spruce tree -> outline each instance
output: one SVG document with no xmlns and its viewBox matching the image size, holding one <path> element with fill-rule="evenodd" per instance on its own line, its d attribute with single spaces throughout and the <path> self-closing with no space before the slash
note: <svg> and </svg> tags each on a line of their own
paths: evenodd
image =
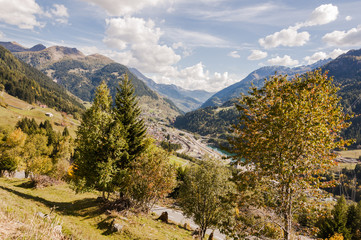
<svg viewBox="0 0 361 240">
<path fill-rule="evenodd" d="M 143 119 L 140 118 L 141 110 L 138 105 L 138 102 L 134 93 L 134 87 L 129 79 L 127 74 L 125 74 L 124 78 L 119 84 L 115 98 L 115 105 L 114 110 L 115 120 L 123 125 L 125 133 L 124 136 L 128 146 L 127 153 L 128 156 L 124 158 L 122 163 L 122 167 L 126 166 L 144 151 L 146 147 L 145 145 L 146 129 Z"/>
<path fill-rule="evenodd" d="M 106 84 L 103 82 L 97 89 L 92 107 L 86 111 L 82 119 L 81 125 L 78 129 L 76 142 L 77 144 L 77 151 L 74 166 L 75 184 L 78 191 L 90 189 L 96 189 L 102 191 L 104 196 L 105 192 L 111 192 L 115 191 L 114 178 L 116 177 L 118 169 L 116 163 L 122 156 L 123 149 L 125 149 L 126 143 L 123 138 L 123 127 L 119 124 L 114 124 L 111 108 L 112 101 Z"/>
</svg>

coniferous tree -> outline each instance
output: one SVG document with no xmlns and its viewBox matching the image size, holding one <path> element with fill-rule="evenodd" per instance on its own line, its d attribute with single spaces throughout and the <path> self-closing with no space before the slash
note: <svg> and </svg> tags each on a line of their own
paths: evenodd
<svg viewBox="0 0 361 240">
<path fill-rule="evenodd" d="M 146 130 L 145 125 L 143 119 L 140 118 L 141 110 L 138 105 L 138 103 L 134 94 L 134 88 L 131 82 L 128 78 L 128 75 L 125 75 L 123 80 L 119 84 L 115 98 L 115 108 L 114 106 L 115 121 L 120 122 L 124 127 L 125 133 L 124 137 L 128 145 L 127 153 L 127 157 L 121 165 L 126 166 L 129 162 L 133 160 L 143 152 L 146 148 L 145 143 Z"/>
<path fill-rule="evenodd" d="M 116 123 L 114 127 L 111 109 L 112 100 L 109 94 L 109 90 L 104 81 L 97 89 L 92 107 L 86 111 L 83 117 L 81 125 L 78 129 L 76 142 L 77 144 L 77 157 L 74 163 L 75 184 L 78 191 L 90 189 L 96 189 L 102 191 L 104 196 L 104 192 L 113 192 L 115 187 L 114 183 L 114 179 L 117 174 L 117 168 L 115 165 L 117 158 L 121 158 L 122 149 L 127 145 L 122 137 L 123 133 L 123 126 Z M 116 135 L 112 134 L 116 132 Z"/>
</svg>

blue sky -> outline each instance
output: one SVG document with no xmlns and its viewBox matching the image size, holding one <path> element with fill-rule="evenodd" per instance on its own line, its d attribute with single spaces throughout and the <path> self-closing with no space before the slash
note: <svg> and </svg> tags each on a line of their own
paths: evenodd
<svg viewBox="0 0 361 240">
<path fill-rule="evenodd" d="M 252 71 L 262 66 L 273 65 L 295 66 L 309 64 L 328 57 L 334 58 L 348 50 L 361 48 L 361 1 L 348 0 L 338 1 L 286 1 L 210 0 L 47 0 L 0 0 L 0 41 L 16 41 L 27 47 L 40 43 L 48 46 L 59 45 L 77 48 L 86 54 L 100 53 L 130 67 L 135 67 L 156 82 L 176 84 L 187 89 L 202 89 L 210 91 L 218 91 L 242 79 Z"/>
</svg>

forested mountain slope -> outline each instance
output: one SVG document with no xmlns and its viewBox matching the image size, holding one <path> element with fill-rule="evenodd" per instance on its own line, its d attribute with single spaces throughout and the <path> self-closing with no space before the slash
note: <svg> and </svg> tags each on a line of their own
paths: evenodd
<svg viewBox="0 0 361 240">
<path fill-rule="evenodd" d="M 97 54 L 86 56 L 75 48 L 71 48 L 58 46 L 54 46 L 42 50 L 33 52 L 29 51 L 23 52 L 16 52 L 15 55 L 20 59 L 45 73 L 60 85 L 65 87 L 69 91 L 76 96 L 85 101 L 92 101 L 96 87 L 104 80 L 107 84 L 113 97 L 119 82 L 123 77 L 124 74 L 128 74 L 135 88 L 135 93 L 139 98 L 140 104 L 143 108 L 143 112 L 153 117 L 164 119 L 171 119 L 180 114 L 182 112 L 170 101 L 160 96 L 152 90 L 141 80 L 131 73 L 127 67 L 116 62 L 104 56 Z"/>
<path fill-rule="evenodd" d="M 85 109 L 81 103 L 80 103 L 73 97 L 68 94 L 65 88 L 61 87 L 40 71 L 20 61 L 9 51 L 0 45 L 0 84 L 4 85 L 5 91 L 11 95 L 15 96 L 22 100 L 24 100 L 29 103 L 41 103 L 46 105 L 59 111 L 63 111 L 69 113 L 78 115 Z"/>
</svg>

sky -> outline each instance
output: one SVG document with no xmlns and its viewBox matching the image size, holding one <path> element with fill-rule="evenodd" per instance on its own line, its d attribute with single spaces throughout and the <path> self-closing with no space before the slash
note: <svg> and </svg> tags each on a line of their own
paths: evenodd
<svg viewBox="0 0 361 240">
<path fill-rule="evenodd" d="M 0 0 L 0 41 L 15 41 L 28 48 L 40 43 L 48 47 L 58 45 L 77 48 L 85 54 L 99 53 L 129 67 L 134 67 L 158 83 L 174 84 L 187 89 L 200 89 L 215 92 L 241 80 L 253 71 L 263 66 L 280 65 L 292 67 L 310 64 L 322 59 L 335 58 L 351 49 L 361 49 L 361 1 L 352 0 L 332 1 L 306 0 L 302 1 L 280 0 L 267 1 L 233 0 Z"/>
</svg>

